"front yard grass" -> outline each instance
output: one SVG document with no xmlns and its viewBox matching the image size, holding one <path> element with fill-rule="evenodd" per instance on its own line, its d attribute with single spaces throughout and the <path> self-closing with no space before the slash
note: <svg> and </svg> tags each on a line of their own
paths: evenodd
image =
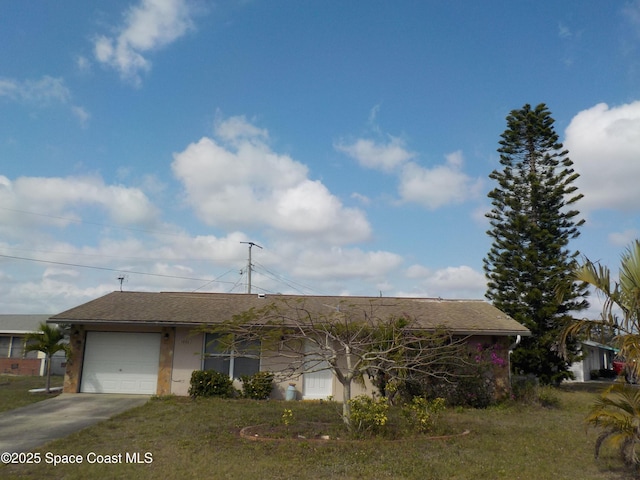
<svg viewBox="0 0 640 480">
<path fill-rule="evenodd" d="M 48 394 L 40 393 L 29 393 L 30 389 L 45 388 L 46 377 L 36 376 L 26 376 L 0 375 L 0 412 L 17 408 L 49 398 L 56 396 L 60 393 L 52 393 Z M 51 376 L 51 387 L 62 386 L 63 376 Z"/>
<path fill-rule="evenodd" d="M 469 428 L 471 434 L 442 440 L 431 440 L 419 437 L 390 441 L 377 438 L 362 440 L 330 440 L 288 439 L 253 441 L 239 436 L 240 429 L 252 425 L 282 423 L 284 409 L 292 409 L 294 420 L 339 425 L 340 404 L 334 403 L 201 399 L 169 397 L 155 398 L 145 405 L 38 449 L 42 459 L 40 465 L 0 466 L 0 478 L 31 478 L 76 479 L 93 478 L 162 479 L 195 478 L 235 479 L 253 478 L 268 479 L 509 479 L 615 479 L 628 478 L 615 452 L 605 452 L 597 462 L 593 456 L 596 431 L 585 429 L 584 418 L 595 397 L 594 393 L 568 387 L 558 390 L 559 404 L 557 408 L 511 404 L 481 410 L 467 409 L 449 409 L 439 419 L 450 431 L 461 432 Z M 84 463 L 53 466 L 45 461 L 47 455 L 81 455 Z M 113 464 L 89 464 L 96 454 L 118 461 L 121 453 L 121 462 Z M 139 453 L 141 462 L 149 452 L 148 463 L 126 463 L 127 455 Z"/>
</svg>

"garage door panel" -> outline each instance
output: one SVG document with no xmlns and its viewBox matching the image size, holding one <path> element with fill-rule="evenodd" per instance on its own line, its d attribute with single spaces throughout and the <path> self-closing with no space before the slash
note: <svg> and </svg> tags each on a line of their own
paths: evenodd
<svg viewBox="0 0 640 480">
<path fill-rule="evenodd" d="M 160 346 L 160 334 L 156 333 L 89 332 L 88 331 L 85 350 L 81 388 L 81 392 L 92 393 L 120 393 L 155 394 L 157 389 L 157 382 Z"/>
</svg>

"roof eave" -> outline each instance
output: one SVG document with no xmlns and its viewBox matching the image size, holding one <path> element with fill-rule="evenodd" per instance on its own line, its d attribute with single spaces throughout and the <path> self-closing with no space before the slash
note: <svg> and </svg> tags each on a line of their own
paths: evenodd
<svg viewBox="0 0 640 480">
<path fill-rule="evenodd" d="M 452 333 L 465 335 L 490 336 L 530 336 L 532 335 L 530 331 L 512 330 L 453 330 Z"/>
<path fill-rule="evenodd" d="M 54 320 L 48 320 L 47 323 L 71 324 L 84 325 L 115 325 L 138 326 L 190 327 L 198 327 L 208 325 L 216 324 L 216 322 L 185 322 L 146 320 L 119 320 L 97 319 L 58 319 Z M 465 330 L 451 329 L 450 333 L 457 335 L 494 336 L 531 336 L 531 332 L 527 330 Z M 426 328 L 427 331 L 432 329 Z"/>
<path fill-rule="evenodd" d="M 192 327 L 204 325 L 202 322 L 185 322 L 163 321 L 133 320 L 98 320 L 76 319 L 57 319 L 55 320 L 48 320 L 47 323 L 69 324 L 80 325 L 116 325 L 139 326 L 157 326 L 174 327 L 183 326 Z"/>
</svg>

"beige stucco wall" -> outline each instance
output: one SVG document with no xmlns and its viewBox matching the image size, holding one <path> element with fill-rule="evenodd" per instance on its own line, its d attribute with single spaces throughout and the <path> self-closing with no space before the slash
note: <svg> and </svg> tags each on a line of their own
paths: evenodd
<svg viewBox="0 0 640 480">
<path fill-rule="evenodd" d="M 296 392 L 296 399 L 300 400 L 304 400 L 304 373 L 300 371 L 287 371 L 291 361 L 278 355 L 278 352 L 263 352 L 260 369 L 263 371 L 269 371 L 276 372 L 276 377 L 275 386 L 272 395 L 272 399 L 285 399 L 287 390 L 290 385 L 294 385 Z M 356 382 L 352 382 L 352 397 L 362 394 L 370 394 L 377 390 L 366 377 L 364 385 Z M 333 376 L 330 396 L 337 401 L 342 401 L 343 395 L 343 385 Z"/>
<path fill-rule="evenodd" d="M 275 350 L 271 352 L 262 352 L 260 364 L 260 370 L 274 372 L 276 376 L 274 380 L 274 388 L 272 392 L 271 398 L 281 400 L 285 399 L 287 390 L 290 384 L 296 388 L 296 399 L 301 399 L 302 395 L 302 379 L 301 372 L 297 371 L 286 371 L 290 364 L 290 360 L 279 355 Z"/>
<path fill-rule="evenodd" d="M 161 351 L 158 369 L 158 395 L 164 395 L 169 393 L 180 396 L 187 396 L 192 372 L 202 368 L 202 355 L 204 340 L 204 333 L 196 333 L 192 327 L 126 327 L 92 326 L 89 330 L 96 331 L 146 332 L 162 332 Z M 303 372 L 290 371 L 284 374 L 290 363 L 290 359 L 284 358 L 277 352 L 263 353 L 259 370 L 276 372 L 276 384 L 272 395 L 272 399 L 284 399 L 290 383 L 295 386 L 297 399 L 303 399 L 304 383 Z M 67 364 L 64 386 L 64 392 L 69 393 L 79 392 L 82 371 L 81 368 L 87 329 L 81 326 L 72 326 L 70 345 L 73 352 Z M 499 344 L 506 361 L 509 339 L 505 337 L 471 337 L 469 344 L 472 351 L 477 344 L 488 345 Z M 509 390 L 507 366 L 502 367 L 496 366 L 494 370 L 499 396 L 505 395 Z M 364 385 L 356 382 L 352 383 L 352 397 L 362 394 L 370 395 L 377 391 L 365 374 Z M 334 376 L 331 395 L 335 401 L 343 401 L 343 387 Z M 239 384 L 235 387 L 240 388 Z"/>
<path fill-rule="evenodd" d="M 202 368 L 202 356 L 204 337 L 204 333 L 195 333 L 192 328 L 176 328 L 172 375 L 171 382 L 171 394 L 182 396 L 187 396 L 190 384 L 191 375 L 194 370 L 198 370 Z"/>
</svg>

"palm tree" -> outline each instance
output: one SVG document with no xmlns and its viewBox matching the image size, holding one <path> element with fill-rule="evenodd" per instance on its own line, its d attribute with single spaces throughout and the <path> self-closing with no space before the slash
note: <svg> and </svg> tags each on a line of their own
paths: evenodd
<svg viewBox="0 0 640 480">
<path fill-rule="evenodd" d="M 586 419 L 587 423 L 603 429 L 596 441 L 595 450 L 595 455 L 597 459 L 602 445 L 607 443 L 618 449 L 625 464 L 637 466 L 640 462 L 637 449 L 640 444 L 640 390 L 627 384 L 617 383 L 605 390 L 595 404 Z"/>
<path fill-rule="evenodd" d="M 622 253 L 618 281 L 612 282 L 610 270 L 606 267 L 588 260 L 573 271 L 573 280 L 590 285 L 603 300 L 603 308 L 599 318 L 595 320 L 586 319 L 574 320 L 564 329 L 559 345 L 564 345 L 569 337 L 578 338 L 590 338 L 597 334 L 602 337 L 609 337 L 620 350 L 619 354 L 625 359 L 627 374 L 637 378 L 640 371 L 640 240 L 636 240 Z M 622 383 L 616 383 L 603 392 L 595 403 L 591 412 L 586 419 L 587 423 L 603 429 L 596 442 L 596 458 L 603 443 L 609 443 L 618 448 L 625 462 L 636 466 L 640 465 L 640 457 L 637 450 L 640 446 L 640 388 Z"/>
<path fill-rule="evenodd" d="M 53 355 L 60 351 L 64 351 L 66 355 L 70 354 L 68 345 L 61 343 L 64 338 L 64 332 L 58 327 L 53 327 L 45 323 L 41 323 L 37 331 L 29 333 L 25 337 L 26 344 L 25 351 L 38 351 L 43 352 L 46 356 L 46 381 L 45 392 L 50 393 L 51 360 Z"/>
<path fill-rule="evenodd" d="M 618 281 L 612 283 L 610 270 L 605 266 L 592 262 L 587 259 L 585 263 L 574 270 L 573 275 L 575 281 L 588 283 L 603 299 L 603 309 L 599 319 L 594 320 L 588 319 L 574 320 L 564 329 L 560 345 L 565 344 L 567 338 L 571 337 L 578 338 L 582 336 L 592 337 L 596 332 L 602 336 L 610 333 L 613 337 L 613 342 L 636 378 L 640 375 L 640 240 L 636 240 L 622 253 Z"/>
</svg>

